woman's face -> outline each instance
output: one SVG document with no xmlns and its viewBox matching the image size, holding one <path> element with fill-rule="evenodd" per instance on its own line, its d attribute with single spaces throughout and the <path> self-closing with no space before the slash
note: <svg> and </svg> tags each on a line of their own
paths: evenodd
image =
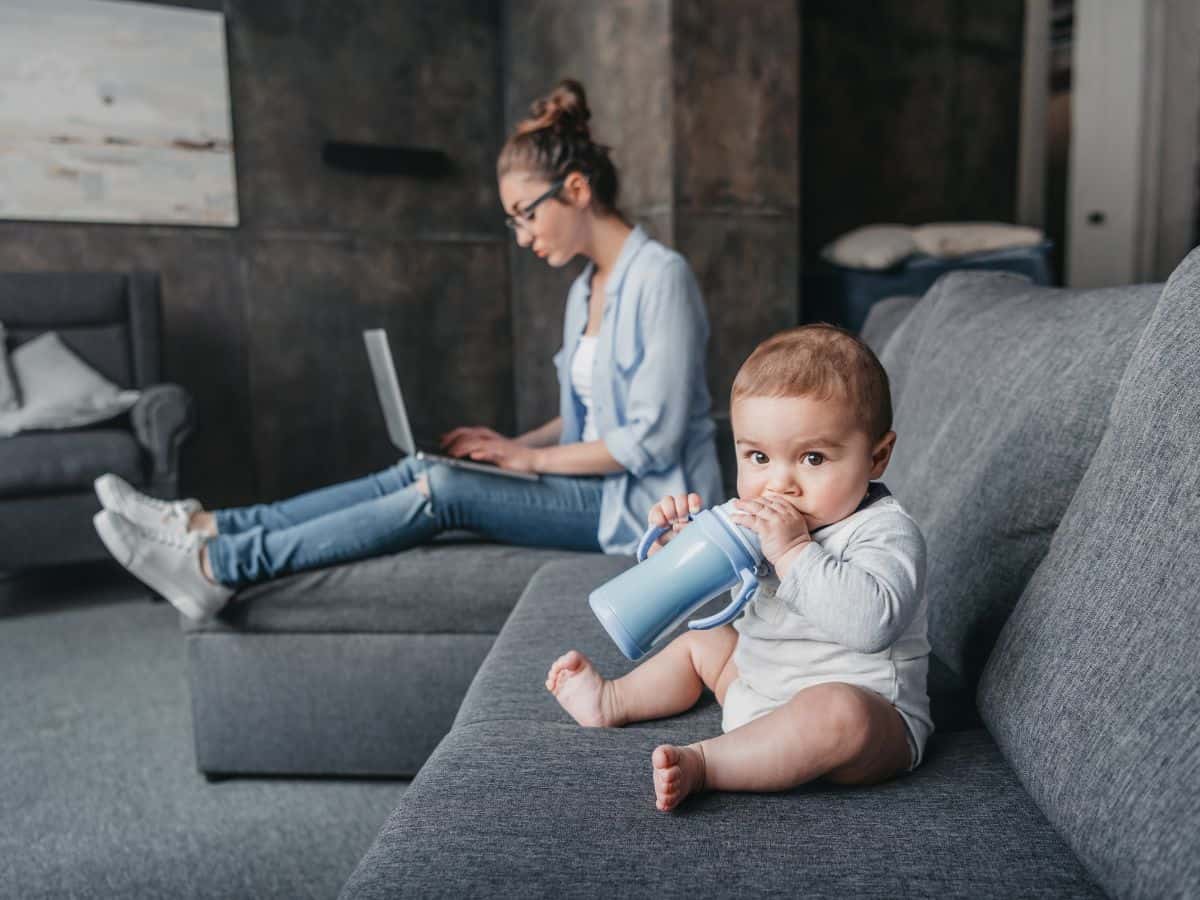
<svg viewBox="0 0 1200 900">
<path fill-rule="evenodd" d="M 503 175 L 499 181 L 499 191 L 505 214 L 515 221 L 514 236 L 519 246 L 529 248 L 552 267 L 562 267 L 583 250 L 587 231 L 587 211 L 590 200 L 590 190 L 585 179 L 578 173 L 572 173 L 555 195 L 542 200 L 530 211 L 531 206 L 551 188 L 552 183 L 541 177 L 523 173 L 514 172 Z"/>
</svg>

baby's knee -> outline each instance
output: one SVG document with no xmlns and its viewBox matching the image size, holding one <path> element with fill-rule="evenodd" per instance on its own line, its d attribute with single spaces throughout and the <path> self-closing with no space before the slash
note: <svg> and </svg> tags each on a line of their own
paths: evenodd
<svg viewBox="0 0 1200 900">
<path fill-rule="evenodd" d="M 875 710 L 870 700 L 861 689 L 842 683 L 829 683 L 811 687 L 792 700 L 814 704 L 819 710 L 823 726 L 838 745 L 852 755 L 857 755 L 871 744 Z"/>
</svg>

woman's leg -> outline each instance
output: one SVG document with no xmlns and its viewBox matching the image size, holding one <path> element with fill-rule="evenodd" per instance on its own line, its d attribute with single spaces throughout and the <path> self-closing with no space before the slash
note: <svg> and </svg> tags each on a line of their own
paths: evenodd
<svg viewBox="0 0 1200 900">
<path fill-rule="evenodd" d="M 206 560 L 214 580 L 229 587 L 239 587 L 306 570 L 397 552 L 427 541 L 442 529 L 430 512 L 428 499 L 414 485 L 373 497 L 291 526 L 272 530 L 259 526 L 240 533 L 218 534 L 205 544 Z"/>
<path fill-rule="evenodd" d="M 217 534 L 233 535 L 261 528 L 272 531 L 290 528 L 367 501 L 378 499 L 407 487 L 424 473 L 427 464 L 409 457 L 389 468 L 362 478 L 325 487 L 278 502 L 203 512 L 193 517 L 193 530 L 199 517 L 210 515 Z"/>
<path fill-rule="evenodd" d="M 589 551 L 601 550 L 597 539 L 603 479 L 596 477 L 543 476 L 536 482 L 496 476 L 447 466 L 433 465 L 426 472 L 431 511 L 444 530 L 459 529 L 475 532 L 491 540 L 509 544 Z"/>
<path fill-rule="evenodd" d="M 547 676 L 546 687 L 579 724 L 589 727 L 611 727 L 683 713 L 696 704 L 706 686 L 723 702 L 726 690 L 738 673 L 732 658 L 738 635 L 731 625 L 706 630 L 687 631 L 675 639 L 664 649 L 623 677 L 613 680 L 603 679 L 587 657 L 575 650 L 569 651 L 553 663 Z"/>
<path fill-rule="evenodd" d="M 443 530 L 462 527 L 508 543 L 596 550 L 600 491 L 597 479 L 545 478 L 535 483 L 433 465 L 425 472 L 426 486 L 420 478 L 405 487 L 278 530 L 268 530 L 260 526 L 239 534 L 221 534 L 207 542 L 207 559 L 215 580 L 232 588 L 307 569 L 397 552 L 424 542 Z"/>
<path fill-rule="evenodd" d="M 804 689 L 783 706 L 724 735 L 684 747 L 661 745 L 651 755 L 658 809 L 671 809 L 691 793 L 701 790 L 756 791 L 782 791 L 822 777 L 842 784 L 868 784 L 886 780 L 907 769 L 912 762 L 906 726 L 897 710 L 879 694 L 845 683 L 828 683 Z"/>
</svg>

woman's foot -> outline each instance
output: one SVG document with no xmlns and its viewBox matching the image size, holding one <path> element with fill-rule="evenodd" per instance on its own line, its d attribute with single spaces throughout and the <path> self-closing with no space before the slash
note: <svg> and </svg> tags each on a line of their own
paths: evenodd
<svg viewBox="0 0 1200 900">
<path fill-rule="evenodd" d="M 581 725 L 587 727 L 614 727 L 623 724 L 617 711 L 612 683 L 602 678 L 588 658 L 577 651 L 572 650 L 562 656 L 553 663 L 547 675 L 546 687 L 556 698 L 562 707 Z"/>
<path fill-rule="evenodd" d="M 111 473 L 100 476 L 95 480 L 94 487 L 96 495 L 104 509 L 120 515 L 143 530 L 164 532 L 179 537 L 186 536 L 191 518 L 202 510 L 200 503 L 193 499 L 178 501 L 164 501 L 139 492 L 119 476 Z"/>
<path fill-rule="evenodd" d="M 672 745 L 659 745 L 652 754 L 653 777 L 657 810 L 670 811 L 691 794 L 704 789 L 706 771 L 704 754 L 699 745 L 679 747 Z"/>
<path fill-rule="evenodd" d="M 182 536 L 144 529 L 114 512 L 103 510 L 94 517 L 94 525 L 105 546 L 117 561 L 131 573 L 160 594 L 182 614 L 194 620 L 209 619 L 222 609 L 233 595 L 234 591 L 207 578 L 202 570 L 201 560 L 202 538 L 196 534 Z"/>
</svg>

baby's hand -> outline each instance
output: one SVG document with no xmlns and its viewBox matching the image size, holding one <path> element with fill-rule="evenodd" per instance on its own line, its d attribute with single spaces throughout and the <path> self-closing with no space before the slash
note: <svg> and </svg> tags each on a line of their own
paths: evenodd
<svg viewBox="0 0 1200 900">
<path fill-rule="evenodd" d="M 739 511 L 733 517 L 735 523 L 752 529 L 758 534 L 764 556 L 774 567 L 779 576 L 783 577 L 797 554 L 812 540 L 806 521 L 795 500 L 787 495 L 774 493 L 766 493 L 757 498 L 746 500 L 738 499 L 735 504 Z"/>
<path fill-rule="evenodd" d="M 688 524 L 689 513 L 698 513 L 703 507 L 699 494 L 692 493 L 687 495 L 666 496 L 650 510 L 648 519 L 650 526 L 663 528 L 670 526 L 648 550 L 648 556 L 654 554 L 673 538 L 675 534 Z"/>
</svg>

